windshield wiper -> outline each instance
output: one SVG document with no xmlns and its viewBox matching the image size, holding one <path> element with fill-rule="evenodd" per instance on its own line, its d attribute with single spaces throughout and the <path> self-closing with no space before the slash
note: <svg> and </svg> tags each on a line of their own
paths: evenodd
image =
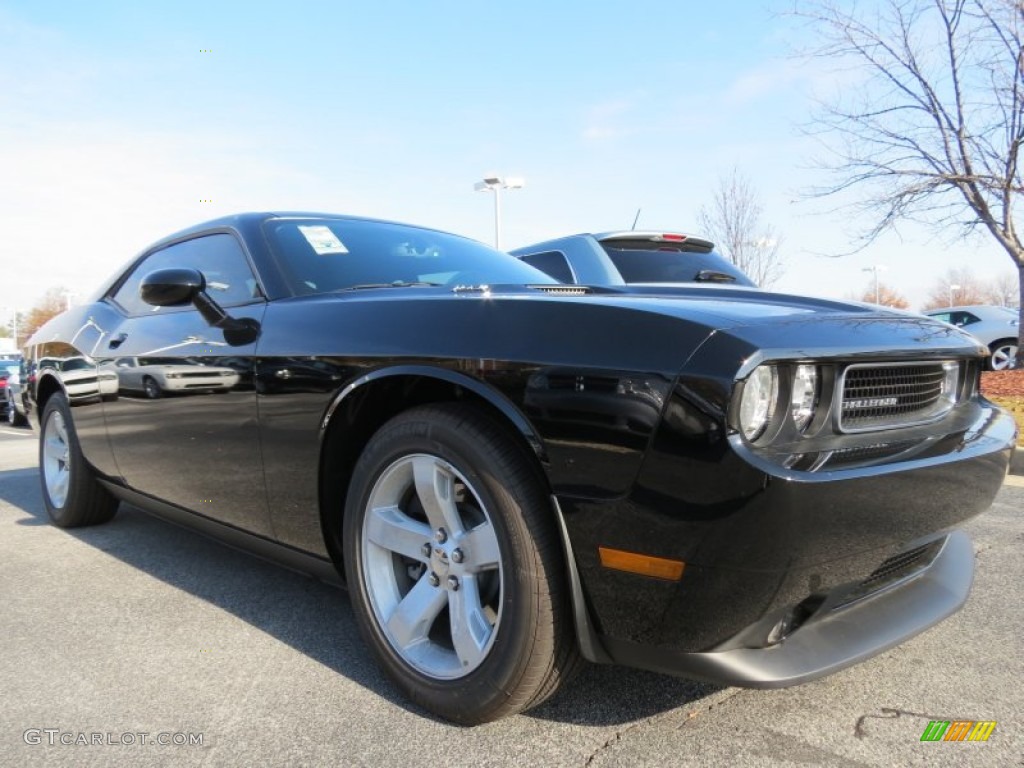
<svg viewBox="0 0 1024 768">
<path fill-rule="evenodd" d="M 438 283 L 419 281 L 406 281 L 398 280 L 390 283 L 376 283 L 360 284 L 338 289 L 334 292 L 384 288 L 398 288 L 424 286 L 435 287 L 442 285 Z"/>
</svg>

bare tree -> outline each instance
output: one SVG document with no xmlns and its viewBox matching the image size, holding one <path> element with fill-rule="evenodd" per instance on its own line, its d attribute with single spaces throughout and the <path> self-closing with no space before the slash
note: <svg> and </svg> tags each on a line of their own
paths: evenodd
<svg viewBox="0 0 1024 768">
<path fill-rule="evenodd" d="M 877 286 L 877 293 L 875 284 L 873 280 L 864 290 L 854 297 L 858 301 L 899 309 L 909 309 L 910 304 L 907 299 L 894 288 L 884 283 L 879 282 Z"/>
<path fill-rule="evenodd" d="M 1016 274 L 1008 272 L 999 275 L 988 283 L 985 290 L 985 303 L 995 305 L 1015 308 L 1019 306 L 1018 281 Z"/>
<path fill-rule="evenodd" d="M 781 240 L 771 227 L 763 225 L 761 220 L 763 209 L 750 182 L 734 168 L 730 177 L 720 178 L 711 206 L 702 206 L 698 214 L 698 221 L 704 235 L 711 239 L 721 253 L 762 288 L 770 288 L 782 275 L 784 271 L 780 254 Z"/>
<path fill-rule="evenodd" d="M 1015 225 L 1016 207 L 1024 187 L 1019 161 L 1024 135 L 1024 4 L 1017 0 L 880 0 L 868 7 L 831 0 L 801 3 L 793 13 L 808 20 L 820 36 L 821 44 L 811 55 L 834 61 L 841 69 L 863 76 L 859 83 L 848 83 L 829 101 L 823 102 L 813 124 L 829 142 L 835 182 L 811 193 L 828 197 L 858 190 L 863 196 L 852 206 L 872 222 L 862 236 L 867 244 L 901 220 L 917 220 L 951 228 L 961 236 L 977 231 L 988 233 L 1008 255 L 1017 270 L 1019 303 L 1024 307 L 1024 246 Z M 1017 366 L 1024 365 L 1024 346 L 1018 345 Z"/>
<path fill-rule="evenodd" d="M 926 310 L 957 305 L 972 305 L 988 303 L 986 299 L 988 288 L 982 281 L 977 278 L 969 268 L 964 268 L 949 269 L 943 276 L 936 279 L 930 287 L 928 297 L 922 308 Z"/>
</svg>

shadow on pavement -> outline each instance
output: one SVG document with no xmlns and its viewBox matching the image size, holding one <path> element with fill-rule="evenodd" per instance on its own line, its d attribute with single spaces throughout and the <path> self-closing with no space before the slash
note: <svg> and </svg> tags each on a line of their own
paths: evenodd
<svg viewBox="0 0 1024 768">
<path fill-rule="evenodd" d="M 344 591 L 238 550 L 123 504 L 111 524 L 63 532 L 143 572 L 226 611 L 391 702 L 434 719 L 407 702 L 378 669 L 359 636 L 350 604 Z M 588 665 L 554 700 L 525 715 L 537 719 L 581 725 L 608 726 L 633 722 L 698 700 L 721 688 L 622 667 Z M 0 499 L 26 514 L 14 523 L 29 526 L 49 525 L 40 496 L 38 472 L 35 468 L 0 472 Z"/>
</svg>

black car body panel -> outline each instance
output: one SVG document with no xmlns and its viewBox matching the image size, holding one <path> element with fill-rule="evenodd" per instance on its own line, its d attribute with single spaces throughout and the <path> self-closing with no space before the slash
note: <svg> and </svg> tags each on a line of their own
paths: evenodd
<svg viewBox="0 0 1024 768">
<path fill-rule="evenodd" d="M 412 282 L 305 295 L 268 230 L 282 221 L 361 221 L 310 214 L 248 214 L 211 222 L 163 240 L 132 262 L 203 235 L 228 236 L 253 272 L 251 281 L 206 279 L 226 296 L 245 282 L 245 292 L 224 303 L 228 319 L 219 328 L 193 308 L 128 313 L 116 297 L 135 278 L 129 268 L 86 305 L 73 308 L 43 327 L 25 347 L 35 374 L 27 393 L 32 419 L 55 390 L 67 393 L 84 455 L 108 488 L 144 508 L 283 553 L 290 565 L 340 563 L 340 526 L 349 471 L 369 438 L 388 418 L 416 404 L 455 401 L 483 407 L 533 457 L 566 537 L 581 646 L 589 657 L 754 686 L 809 680 L 877 652 L 941 620 L 966 600 L 972 569 L 962 535 L 946 535 L 990 504 L 1004 477 L 1015 437 L 1014 422 L 975 390 L 984 350 L 969 336 L 941 322 L 861 306 L 719 286 L 564 290 L 535 272 L 519 285 L 451 283 L 432 287 Z M 858 433 L 831 428 L 841 407 L 829 388 L 853 365 L 889 367 L 907 362 L 958 372 L 950 410 L 917 423 Z M 737 404 L 751 371 L 776 365 L 782 377 L 796 364 L 817 366 L 822 409 L 805 435 L 783 425 L 748 440 L 737 427 Z M 109 388 L 117 358 L 175 359 L 175 372 L 199 383 L 173 391 Z M 685 563 L 682 578 L 672 581 L 606 567 L 602 547 Z M 881 587 L 873 574 L 886 562 L 919 549 L 926 553 Z M 69 379 L 53 361 L 88 360 L 91 381 Z M 788 639 L 793 655 L 803 643 L 816 649 L 810 661 L 777 662 Z M 855 616 L 863 629 L 844 640 L 836 625 Z M 325 255 L 345 254 L 328 243 Z"/>
</svg>

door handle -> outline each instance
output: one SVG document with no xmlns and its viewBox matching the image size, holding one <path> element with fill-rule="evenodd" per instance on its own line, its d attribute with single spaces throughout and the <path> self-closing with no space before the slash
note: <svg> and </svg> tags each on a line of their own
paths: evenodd
<svg viewBox="0 0 1024 768">
<path fill-rule="evenodd" d="M 275 372 L 275 377 L 282 379 L 290 379 L 292 376 L 292 372 L 288 369 L 280 369 Z"/>
<path fill-rule="evenodd" d="M 108 348 L 114 349 L 118 348 L 128 337 L 127 333 L 121 333 L 116 336 L 112 338 L 108 344 Z"/>
</svg>

